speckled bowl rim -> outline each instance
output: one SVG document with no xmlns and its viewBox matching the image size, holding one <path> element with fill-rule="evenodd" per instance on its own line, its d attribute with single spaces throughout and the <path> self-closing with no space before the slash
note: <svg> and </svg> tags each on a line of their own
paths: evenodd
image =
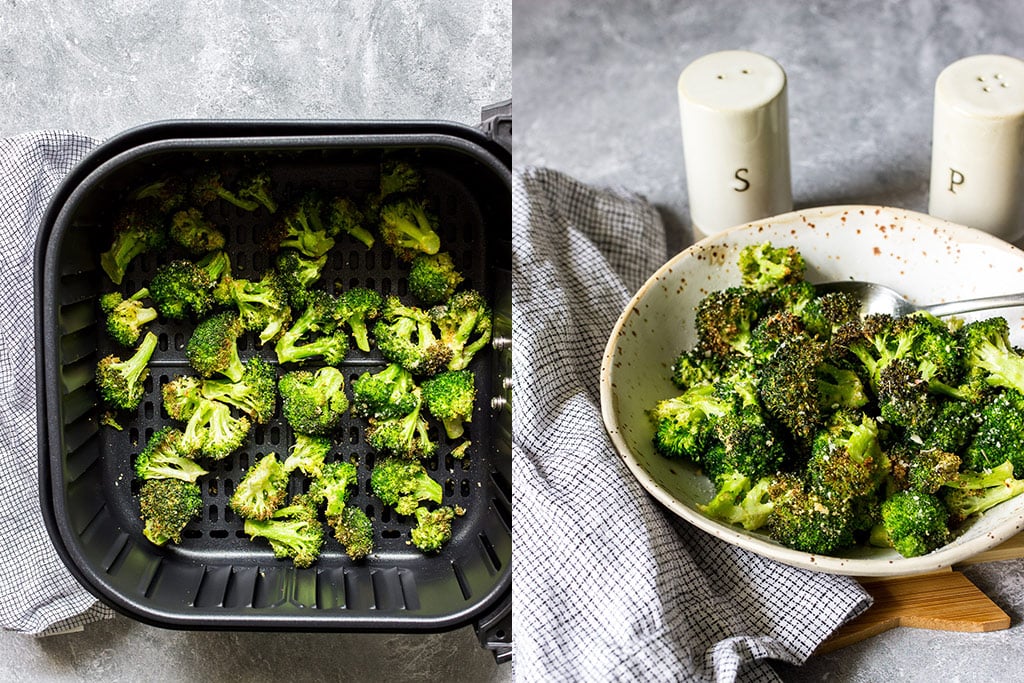
<svg viewBox="0 0 1024 683">
<path fill-rule="evenodd" d="M 986 533 L 964 541 L 949 544 L 926 555 L 913 558 L 903 558 L 893 551 L 885 558 L 855 558 L 818 555 L 795 550 L 755 536 L 741 528 L 714 520 L 684 503 L 659 485 L 639 462 L 620 432 L 614 392 L 615 357 L 625 323 L 649 292 L 670 270 L 716 242 L 742 231 L 758 231 L 760 227 L 778 224 L 806 225 L 808 220 L 819 220 L 843 214 L 866 213 L 884 219 L 888 217 L 902 221 L 909 218 L 918 223 L 948 232 L 962 242 L 981 244 L 998 249 L 1018 250 L 1012 245 L 987 233 L 913 211 L 884 206 L 864 205 L 836 205 L 799 210 L 734 227 L 703 239 L 671 258 L 657 270 L 633 296 L 618 319 L 612 331 L 602 358 L 600 374 L 600 394 L 602 417 L 608 434 L 615 448 L 642 487 L 671 512 L 702 530 L 729 543 L 791 566 L 828 573 L 855 576 L 900 576 L 939 570 L 964 561 L 1009 539 L 1024 529 L 1024 503 L 1019 503 L 1017 512 Z"/>
</svg>

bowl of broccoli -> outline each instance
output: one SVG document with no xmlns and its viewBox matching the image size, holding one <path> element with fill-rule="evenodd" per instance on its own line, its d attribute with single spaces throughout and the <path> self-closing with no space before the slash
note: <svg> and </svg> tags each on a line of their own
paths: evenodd
<svg viewBox="0 0 1024 683">
<path fill-rule="evenodd" d="M 740 226 L 702 240 L 669 260 L 634 294 L 612 332 L 601 364 L 601 411 L 612 442 L 639 483 L 667 509 L 714 536 L 786 564 L 831 573 L 865 576 L 914 574 L 949 566 L 1004 542 L 1024 528 L 1024 361 L 1024 309 L 1005 308 L 941 318 L 921 312 L 908 315 L 864 314 L 854 296 L 815 286 L 850 279 L 888 284 L 919 305 L 1024 291 L 1024 251 L 986 233 L 906 210 L 872 206 L 835 206 L 802 210 Z"/>
</svg>

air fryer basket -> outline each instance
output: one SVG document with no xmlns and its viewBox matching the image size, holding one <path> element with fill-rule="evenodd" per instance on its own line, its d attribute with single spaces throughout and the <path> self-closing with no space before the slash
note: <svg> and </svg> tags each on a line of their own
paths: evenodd
<svg viewBox="0 0 1024 683">
<path fill-rule="evenodd" d="M 40 384 L 40 479 L 44 514 L 57 551 L 80 581 L 104 602 L 134 618 L 160 626 L 202 629 L 271 629 L 357 631 L 441 631 L 468 624 L 499 625 L 480 639 L 491 649 L 502 647 L 511 594 L 511 439 L 509 390 L 511 325 L 510 164 L 508 152 L 474 129 L 446 123 L 242 122 L 153 124 L 118 137 L 92 153 L 58 192 L 42 225 L 37 252 L 37 314 Z M 183 352 L 191 326 L 160 319 L 149 328 L 160 338 L 144 400 L 122 432 L 100 425 L 101 406 L 92 380 L 96 360 L 119 350 L 102 331 L 96 297 L 112 288 L 99 266 L 98 254 L 110 244 L 109 215 L 127 190 L 146 178 L 212 164 L 229 172 L 257 163 L 266 167 L 282 194 L 311 186 L 360 197 L 375 189 L 380 160 L 389 154 L 410 157 L 425 171 L 426 189 L 440 217 L 442 243 L 473 286 L 495 305 L 495 341 L 470 365 L 477 377 L 478 403 L 467 432 L 472 443 L 465 461 L 453 459 L 442 429 L 435 435 L 441 447 L 427 467 L 444 486 L 445 503 L 461 505 L 467 513 L 455 522 L 453 539 L 437 555 L 425 556 L 408 544 L 409 520 L 397 517 L 370 494 L 368 478 L 375 457 L 362 438 L 363 421 L 348 416 L 336 439 L 332 457 L 357 463 L 360 484 L 350 503 L 363 508 L 375 523 L 375 552 L 363 562 L 351 562 L 332 537 L 318 562 L 304 571 L 274 557 L 265 543 L 250 541 L 226 501 L 248 465 L 269 451 L 283 455 L 291 444 L 291 432 L 278 413 L 269 425 L 255 426 L 243 450 L 213 465 L 201 482 L 204 499 L 203 517 L 187 526 L 182 544 L 156 548 L 142 536 L 131 463 L 148 436 L 169 421 L 160 401 L 160 387 L 178 374 L 192 374 Z M 370 286 L 383 293 L 406 294 L 405 269 L 382 246 L 370 250 L 342 235 L 330 255 L 321 283 Z M 254 279 L 273 262 L 253 237 L 267 212 L 247 213 L 222 202 L 215 215 L 228 237 L 234 275 Z M 342 368 L 348 383 L 362 372 L 384 367 L 380 355 L 353 350 Z M 160 262 L 145 255 L 131 265 L 121 291 L 131 292 L 144 285 Z M 239 340 L 242 359 L 257 355 L 276 363 L 272 348 L 261 348 L 251 333 Z"/>
</svg>

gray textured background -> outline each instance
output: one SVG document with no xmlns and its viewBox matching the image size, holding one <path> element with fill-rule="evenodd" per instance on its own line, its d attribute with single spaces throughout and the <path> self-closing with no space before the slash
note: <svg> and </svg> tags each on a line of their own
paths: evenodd
<svg viewBox="0 0 1024 683">
<path fill-rule="evenodd" d="M 246 2 L 207 1 L 163 2 L 124 0 L 41 2 L 1 0 L 0 15 L 0 137 L 45 128 L 66 128 L 103 138 L 143 122 L 169 118 L 319 118 L 440 119 L 476 124 L 483 105 L 511 97 L 511 9 L 507 0 Z M 0 681 L 67 681 L 286 680 L 291 681 L 370 680 L 510 681 L 510 666 L 496 666 L 469 628 L 438 635 L 352 635 L 184 632 L 155 629 L 120 617 L 87 627 L 85 632 L 41 639 L 0 632 Z"/>
<path fill-rule="evenodd" d="M 796 207 L 846 203 L 886 204 L 927 211 L 934 80 L 945 66 L 972 53 L 1000 53 L 1024 58 L 1024 4 L 1015 0 L 938 2 L 932 0 L 807 2 L 802 0 L 737 1 L 613 0 L 515 0 L 513 10 L 513 57 L 516 86 L 516 165 L 546 165 L 596 185 L 620 185 L 641 193 L 660 208 L 668 228 L 670 254 L 691 243 L 676 85 L 681 69 L 703 54 L 728 49 L 747 49 L 774 57 L 787 72 L 793 192 Z M 812 658 L 805 668 L 779 667 L 784 680 L 875 681 L 989 681 L 1024 680 L 1019 663 L 1024 660 L 1024 560 L 970 567 L 965 572 L 1012 618 L 1012 629 L 984 635 L 899 628 L 832 654 Z"/>
</svg>

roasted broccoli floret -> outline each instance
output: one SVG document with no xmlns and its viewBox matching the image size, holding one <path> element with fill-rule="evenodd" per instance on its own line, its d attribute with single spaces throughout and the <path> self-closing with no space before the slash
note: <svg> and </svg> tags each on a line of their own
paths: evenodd
<svg viewBox="0 0 1024 683">
<path fill-rule="evenodd" d="M 914 434 L 921 434 L 931 429 L 939 408 L 940 401 L 938 397 L 929 391 L 927 380 L 922 377 L 916 361 L 908 357 L 895 358 L 880 370 L 876 395 L 880 416 L 885 423 L 903 428 Z"/>
<path fill-rule="evenodd" d="M 191 187 L 191 197 L 200 207 L 219 199 L 226 201 L 246 211 L 253 211 L 259 207 L 259 203 L 253 200 L 240 197 L 237 193 L 230 190 L 224 185 L 220 173 L 216 171 L 206 171 L 194 178 Z"/>
<path fill-rule="evenodd" d="M 490 342 L 492 329 L 491 307 L 477 290 L 465 290 L 455 294 L 444 304 L 430 308 L 430 317 L 439 330 L 439 341 L 451 350 L 451 359 L 446 367 L 450 370 L 461 370 L 467 368 L 475 354 Z"/>
<path fill-rule="evenodd" d="M 192 207 L 176 212 L 172 217 L 170 227 L 170 234 L 173 240 L 191 253 L 197 255 L 204 254 L 224 248 L 226 241 L 224 233 L 207 220 L 199 209 Z"/>
<path fill-rule="evenodd" d="M 407 415 L 414 410 L 419 399 L 415 391 L 416 387 L 412 374 L 397 364 L 391 364 L 377 373 L 366 372 L 352 382 L 352 413 L 358 417 L 393 418 Z"/>
<path fill-rule="evenodd" d="M 255 281 L 227 276 L 221 280 L 215 291 L 215 296 L 220 303 L 234 306 L 238 311 L 242 327 L 247 330 L 258 331 L 261 344 L 266 344 L 278 338 L 291 322 L 291 311 L 286 290 L 275 271 L 265 272 L 259 281 Z"/>
<path fill-rule="evenodd" d="M 137 477 L 144 480 L 153 479 L 178 479 L 193 483 L 200 477 L 209 472 L 183 453 L 181 442 L 183 435 L 182 431 L 169 427 L 163 427 L 155 432 L 148 440 L 145 447 L 136 457 L 134 470 Z"/>
<path fill-rule="evenodd" d="M 806 450 L 828 412 L 824 407 L 832 403 L 831 384 L 823 391 L 820 387 L 819 371 L 824 361 L 824 346 L 820 343 L 809 339 L 781 344 L 760 369 L 758 384 L 759 398 L 767 413 L 779 421 L 794 437 L 798 448 Z"/>
<path fill-rule="evenodd" d="M 764 293 L 768 309 L 773 312 L 787 312 L 800 319 L 805 309 L 818 295 L 814 285 L 807 281 L 803 280 L 789 284 L 784 284 L 773 290 Z"/>
<path fill-rule="evenodd" d="M 979 372 L 989 385 L 1008 388 L 1024 393 L 1024 357 L 1014 349 L 1009 340 L 1009 328 L 1006 319 L 1002 317 L 995 317 L 969 323 L 958 329 L 957 338 L 964 351 L 964 361 L 969 371 Z"/>
<path fill-rule="evenodd" d="M 764 314 L 758 319 L 750 333 L 749 339 L 746 345 L 747 352 L 756 363 L 761 364 L 769 361 L 777 348 L 784 343 L 799 343 L 807 338 L 803 325 L 799 318 L 788 311 L 782 310 Z"/>
<path fill-rule="evenodd" d="M 256 171 L 239 180 L 237 192 L 237 196 L 243 200 L 254 201 L 261 205 L 271 214 L 277 211 L 277 203 L 273 196 L 272 189 L 272 182 L 269 174 L 264 171 Z"/>
<path fill-rule="evenodd" d="M 191 314 L 202 316 L 209 312 L 213 305 L 213 290 L 215 283 L 207 270 L 188 260 L 174 260 L 159 267 L 150 282 L 149 291 L 156 306 L 163 316 L 175 320 L 183 320 Z"/>
<path fill-rule="evenodd" d="M 374 326 L 373 331 L 377 346 L 382 355 L 389 361 L 398 364 L 415 375 L 432 375 L 446 368 L 453 359 L 453 350 L 439 339 L 433 328 L 431 314 L 419 308 L 402 304 L 397 296 L 391 295 L 385 299 L 380 318 Z"/>
<path fill-rule="evenodd" d="M 420 550 L 426 553 L 436 552 L 452 538 L 452 524 L 455 517 L 463 513 L 462 508 L 443 506 L 432 510 L 422 507 L 417 508 L 415 512 L 416 524 L 411 530 L 411 536 L 412 544 Z"/>
<path fill-rule="evenodd" d="M 353 487 L 357 486 L 357 471 L 354 465 L 347 462 L 335 461 L 323 465 L 320 473 L 314 480 L 310 487 L 308 495 L 313 502 L 324 505 L 326 518 L 330 524 L 334 525 L 340 518 L 351 495 Z"/>
<path fill-rule="evenodd" d="M 424 306 L 431 306 L 442 303 L 450 298 L 464 279 L 463 275 L 456 269 L 450 254 L 446 252 L 439 252 L 432 255 L 420 254 L 413 258 L 408 276 L 408 284 L 409 292 Z"/>
<path fill-rule="evenodd" d="M 655 428 L 654 445 L 662 455 L 673 458 L 684 458 L 701 465 L 706 454 L 714 442 L 714 421 L 729 410 L 728 404 L 716 394 L 714 384 L 693 386 L 681 395 L 659 401 L 648 414 Z"/>
<path fill-rule="evenodd" d="M 261 358 L 253 357 L 245 362 L 242 376 L 238 382 L 222 379 L 206 379 L 201 382 L 195 380 L 203 397 L 223 402 L 242 410 L 257 424 L 267 424 L 275 413 L 277 398 L 277 387 L 276 368 Z"/>
<path fill-rule="evenodd" d="M 127 207 L 115 218 L 113 225 L 113 240 L 109 249 L 100 255 L 100 266 L 114 284 L 120 285 L 128 267 L 135 258 L 145 253 L 158 251 L 166 247 L 168 240 L 166 228 L 163 217 L 148 204 L 138 203 Z"/>
<path fill-rule="evenodd" d="M 981 470 L 993 468 L 1002 463 L 1008 461 L 1012 463 L 1017 478 L 1024 478 L 1024 395 L 1013 389 L 1004 389 L 980 408 L 979 417 L 979 424 L 963 455 L 965 466 L 971 470 Z"/>
<path fill-rule="evenodd" d="M 328 436 L 339 427 L 349 404 L 344 389 L 344 377 L 340 371 L 332 367 L 324 367 L 315 371 L 299 370 L 284 374 L 277 383 L 282 400 L 282 411 L 286 420 L 294 431 L 304 434 L 322 436 Z"/>
<path fill-rule="evenodd" d="M 889 470 L 889 461 L 879 445 L 879 430 L 876 421 L 866 414 L 844 410 L 834 412 L 814 437 L 807 467 L 808 480 L 813 488 L 823 494 L 849 499 L 873 494 L 884 479 Z"/>
<path fill-rule="evenodd" d="M 149 362 L 157 346 L 158 338 L 151 332 L 147 332 L 132 356 L 126 360 L 112 354 L 105 357 L 98 362 L 96 368 L 96 383 L 103 400 L 110 406 L 124 410 L 136 410 L 145 392 L 144 382 L 149 376 Z"/>
<path fill-rule="evenodd" d="M 740 252 L 738 260 L 743 285 L 762 292 L 774 289 L 785 284 L 792 284 L 803 280 L 806 265 L 803 257 L 795 247 L 775 247 L 769 242 L 745 246 Z"/>
<path fill-rule="evenodd" d="M 958 525 L 972 515 L 984 512 L 992 507 L 1024 492 L 1024 479 L 1016 478 L 1014 473 L 1015 469 L 1012 463 L 1008 461 L 1000 465 L 987 470 L 962 472 L 955 481 L 947 483 L 942 492 L 943 500 L 950 513 L 950 524 Z"/>
<path fill-rule="evenodd" d="M 307 476 L 315 479 L 320 477 L 325 464 L 325 458 L 330 453 L 332 446 L 331 440 L 325 437 L 313 436 L 295 432 L 295 441 L 283 464 L 284 469 L 289 473 L 297 469 Z"/>
<path fill-rule="evenodd" d="M 185 203 L 187 188 L 182 176 L 176 175 L 169 175 L 158 180 L 146 184 L 136 189 L 131 196 L 133 200 L 152 203 L 158 212 L 165 215 L 169 215 L 181 207 Z"/>
<path fill-rule="evenodd" d="M 417 168 L 407 161 L 390 159 L 382 162 L 380 171 L 379 190 L 379 197 L 383 199 L 393 195 L 412 193 L 418 191 L 423 183 L 423 177 Z"/>
<path fill-rule="evenodd" d="M 681 352 L 674 363 L 672 370 L 672 382 L 683 391 L 695 386 L 714 383 L 723 371 L 723 362 L 717 357 L 705 351 L 699 347 Z"/>
<path fill-rule="evenodd" d="M 202 507 L 201 490 L 197 484 L 177 479 L 150 479 L 143 482 L 139 493 L 141 518 L 144 522 L 143 534 L 150 542 L 161 546 L 169 542 L 179 543 L 185 526 L 200 514 Z"/>
<path fill-rule="evenodd" d="M 285 500 L 289 477 L 283 466 L 274 453 L 269 453 L 252 465 L 247 471 L 237 486 L 229 501 L 231 509 L 246 520 L 268 520 Z"/>
<path fill-rule="evenodd" d="M 244 332 L 237 313 L 225 312 L 210 317 L 200 322 L 195 328 L 186 346 L 186 356 L 191 366 L 204 378 L 208 378 L 215 374 L 222 374 L 234 382 L 240 381 L 244 373 L 244 366 L 239 356 L 237 339 Z"/>
<path fill-rule="evenodd" d="M 919 435 L 922 441 L 921 445 L 922 449 L 935 449 L 959 454 L 963 452 L 976 431 L 981 419 L 980 406 L 966 401 L 954 400 L 949 400 L 942 402 L 930 429 Z"/>
<path fill-rule="evenodd" d="M 183 450 L 187 453 L 217 460 L 225 458 L 242 446 L 251 428 L 251 424 L 248 418 L 243 416 L 236 418 L 232 416 L 229 406 L 218 401 L 203 399 L 196 408 L 186 425 L 181 442 Z"/>
<path fill-rule="evenodd" d="M 106 317 L 106 328 L 109 335 L 117 342 L 125 346 L 131 346 L 137 343 L 144 326 L 157 318 L 159 314 L 155 308 L 145 306 L 142 300 L 150 296 L 148 289 L 142 288 L 128 299 L 124 299 L 119 292 L 108 293 L 100 297 L 100 306 Z"/>
<path fill-rule="evenodd" d="M 349 558 L 355 561 L 363 559 L 372 552 L 374 543 L 372 522 L 363 510 L 355 506 L 347 505 L 342 511 L 341 516 L 330 524 L 335 532 L 335 537 L 342 546 Z"/>
<path fill-rule="evenodd" d="M 767 526 L 770 537 L 786 546 L 809 553 L 828 555 L 839 549 L 852 545 L 855 539 L 854 532 L 857 525 L 857 516 L 851 499 L 835 496 L 828 496 L 817 490 L 806 487 L 799 478 L 791 474 L 784 474 L 774 479 L 768 489 L 768 496 L 772 503 L 772 509 Z"/>
<path fill-rule="evenodd" d="M 379 316 L 385 300 L 382 295 L 371 289 L 363 287 L 353 287 L 338 295 L 335 315 L 339 322 L 348 326 L 356 342 L 356 347 L 365 352 L 370 352 L 368 324 L 376 320 Z"/>
<path fill-rule="evenodd" d="M 368 249 L 373 247 L 375 240 L 374 236 L 365 226 L 366 219 L 363 213 L 352 200 L 346 197 L 337 197 L 331 200 L 328 217 L 328 232 L 331 236 L 335 236 L 340 232 L 344 232 L 364 244 Z"/>
<path fill-rule="evenodd" d="M 315 510 L 302 496 L 298 496 L 287 505 L 276 510 L 266 519 L 246 518 L 243 529 L 251 538 L 261 537 L 268 541 L 276 559 L 291 559 L 296 568 L 308 568 L 319 558 L 324 542 L 324 530 Z"/>
<path fill-rule="evenodd" d="M 179 421 L 189 421 L 203 399 L 202 390 L 202 382 L 198 378 L 190 376 L 179 376 L 165 384 L 162 389 L 163 406 L 169 417 Z"/>
<path fill-rule="evenodd" d="M 904 463 L 906 484 L 909 489 L 933 494 L 939 491 L 941 487 L 957 481 L 962 463 L 961 458 L 955 453 L 937 449 L 920 449 L 912 452 Z"/>
<path fill-rule="evenodd" d="M 421 390 L 417 389 L 413 392 L 417 399 L 413 410 L 406 415 L 390 418 L 370 418 L 368 426 L 364 433 L 365 440 L 374 449 L 407 458 L 427 457 L 435 453 L 437 445 L 430 436 L 428 422 L 423 418 Z"/>
<path fill-rule="evenodd" d="M 695 313 L 695 321 L 699 347 L 712 354 L 723 358 L 736 353 L 748 355 L 752 332 L 760 317 L 765 312 L 765 298 L 759 291 L 745 287 L 732 287 L 725 289 L 713 291 L 699 301 Z"/>
<path fill-rule="evenodd" d="M 422 385 L 423 399 L 429 412 L 436 418 L 441 419 L 447 435 L 451 439 L 457 439 L 464 434 L 464 423 L 471 421 L 476 397 L 476 390 L 473 372 L 467 370 L 443 372 L 425 381 Z"/>
<path fill-rule="evenodd" d="M 280 252 L 276 260 L 276 268 L 281 286 L 285 292 L 289 303 L 296 310 L 304 310 L 309 303 L 310 295 L 313 286 L 320 278 L 327 259 L 326 254 L 316 259 L 307 257 L 293 249 L 285 249 Z"/>
<path fill-rule="evenodd" d="M 380 233 L 382 240 L 398 258 L 404 261 L 411 261 L 418 253 L 435 254 L 440 250 L 440 239 L 437 233 L 437 218 L 428 209 L 424 201 L 410 197 L 400 197 L 386 202 L 380 209 Z"/>
<path fill-rule="evenodd" d="M 275 350 L 279 363 L 303 362 L 318 359 L 329 365 L 339 365 L 348 353 L 348 337 L 338 326 L 335 316 L 337 305 L 336 298 L 324 292 L 316 291 L 310 293 L 308 303 L 304 311 L 278 339 L 275 346 Z"/>
<path fill-rule="evenodd" d="M 734 472 L 717 479 L 717 493 L 707 504 L 699 506 L 699 510 L 712 517 L 733 524 L 740 524 L 747 530 L 758 530 L 766 524 L 774 506 L 768 494 L 772 478 L 766 477 L 753 481 L 745 475 Z"/>
<path fill-rule="evenodd" d="M 949 511 L 937 496 L 919 491 L 899 491 L 886 498 L 881 507 L 882 528 L 871 533 L 872 544 L 880 545 L 879 540 L 883 538 L 904 557 L 914 557 L 926 554 L 948 542 L 949 538 Z"/>
<path fill-rule="evenodd" d="M 857 297 L 847 292 L 829 292 L 819 296 L 815 296 L 802 307 L 799 317 L 805 329 L 811 334 L 827 341 L 841 326 L 860 323 L 860 309 L 861 303 Z"/>
<path fill-rule="evenodd" d="M 371 472 L 370 483 L 374 493 L 384 504 L 394 508 L 399 515 L 410 515 L 414 513 L 422 501 L 440 504 L 442 500 L 443 489 L 440 483 L 434 480 L 420 462 L 394 458 L 387 458 L 377 462 Z"/>
<path fill-rule="evenodd" d="M 271 250 L 292 248 L 298 251 L 308 258 L 318 259 L 324 256 L 335 244 L 334 238 L 329 235 L 322 218 L 323 203 L 315 193 L 309 193 L 283 212 L 277 225 L 272 241 L 268 246 Z"/>
</svg>

